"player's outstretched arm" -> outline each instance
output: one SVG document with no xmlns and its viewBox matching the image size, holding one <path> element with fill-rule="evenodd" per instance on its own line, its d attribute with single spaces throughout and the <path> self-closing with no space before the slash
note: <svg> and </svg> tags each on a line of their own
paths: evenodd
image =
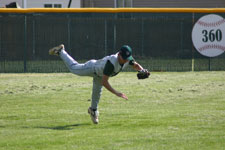
<svg viewBox="0 0 225 150">
<path fill-rule="evenodd" d="M 137 72 L 138 70 L 137 77 L 139 79 L 145 79 L 149 77 L 150 76 L 150 72 L 146 69 L 144 69 L 141 65 L 136 62 L 133 63 L 133 67 Z"/>
<path fill-rule="evenodd" d="M 140 71 L 144 69 L 143 68 L 139 63 L 135 62 L 134 61 L 133 67 L 136 71 Z"/>
<path fill-rule="evenodd" d="M 102 85 L 109 91 L 117 96 L 122 98 L 128 100 L 128 97 L 123 93 L 121 93 L 117 91 L 113 88 L 112 87 L 108 81 L 109 77 L 110 76 L 103 75 L 102 80 Z"/>
</svg>

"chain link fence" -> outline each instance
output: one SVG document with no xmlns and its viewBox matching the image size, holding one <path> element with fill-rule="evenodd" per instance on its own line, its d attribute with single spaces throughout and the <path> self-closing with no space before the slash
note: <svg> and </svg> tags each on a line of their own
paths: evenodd
<svg viewBox="0 0 225 150">
<path fill-rule="evenodd" d="M 66 49 L 70 55 L 80 62 L 83 62 L 89 59 L 100 59 L 106 55 L 116 53 L 122 45 L 129 45 L 132 47 L 135 59 L 146 68 L 152 71 L 186 71 L 225 70 L 225 53 L 215 58 L 210 58 L 203 56 L 197 52 L 193 46 L 191 36 L 193 26 L 196 21 L 207 13 L 168 13 L 164 12 L 160 13 L 100 13 L 93 12 L 78 13 L 0 13 L 0 72 L 5 73 L 14 72 L 18 73 L 23 72 L 69 72 L 60 58 L 48 55 L 48 49 L 62 43 L 64 44 Z M 225 17 L 225 13 L 219 13 L 220 16 Z"/>
</svg>

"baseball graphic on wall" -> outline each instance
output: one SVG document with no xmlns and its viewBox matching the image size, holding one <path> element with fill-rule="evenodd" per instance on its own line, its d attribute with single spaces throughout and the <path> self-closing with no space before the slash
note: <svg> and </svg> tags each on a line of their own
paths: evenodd
<svg viewBox="0 0 225 150">
<path fill-rule="evenodd" d="M 210 15 L 206 15 L 200 18 L 195 24 L 192 31 L 192 41 L 194 46 L 198 52 L 205 56 L 210 57 L 215 57 L 221 55 L 225 50 L 225 19 L 222 17 L 218 15 L 212 14 L 208 14 Z"/>
</svg>

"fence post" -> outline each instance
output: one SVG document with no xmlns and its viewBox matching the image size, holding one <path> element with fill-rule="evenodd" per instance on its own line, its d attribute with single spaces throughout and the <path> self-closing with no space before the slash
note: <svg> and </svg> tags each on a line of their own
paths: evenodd
<svg viewBox="0 0 225 150">
<path fill-rule="evenodd" d="M 144 54 L 144 20 L 142 17 L 141 21 L 142 19 L 141 24 L 141 39 L 142 37 L 141 42 L 141 55 L 143 58 Z"/>
<path fill-rule="evenodd" d="M 104 40 L 105 46 L 104 45 L 105 49 L 105 55 L 107 55 L 107 20 L 105 18 L 105 36 Z"/>
<path fill-rule="evenodd" d="M 27 17 L 25 13 L 24 20 L 24 72 L 27 72 L 27 59 L 26 61 L 27 57 Z"/>
<path fill-rule="evenodd" d="M 194 53 L 194 49 L 195 49 L 192 43 L 192 72 L 195 71 L 195 64 Z M 193 27 L 195 22 L 194 13 L 192 13 L 192 14 L 192 25 Z"/>
<path fill-rule="evenodd" d="M 117 36 L 116 31 L 117 33 L 117 15 L 115 12 L 114 16 L 113 27 L 113 50 L 117 49 L 116 48 L 116 43 L 117 45 L 116 41 L 117 37 L 115 36 Z"/>
<path fill-rule="evenodd" d="M 32 16 L 32 29 L 33 35 L 33 39 L 32 44 L 33 42 L 32 46 L 33 44 L 32 48 L 32 52 L 34 52 L 32 54 L 34 60 L 36 53 L 36 48 L 35 50 L 36 46 L 36 36 L 35 23 L 35 18 L 33 14 Z"/>
<path fill-rule="evenodd" d="M 71 55 L 72 55 L 71 44 L 71 19 L 69 13 L 67 16 L 68 21 L 67 24 L 68 40 L 68 49 Z"/>
<path fill-rule="evenodd" d="M 209 57 L 208 62 L 208 71 L 211 71 L 211 57 Z"/>
</svg>

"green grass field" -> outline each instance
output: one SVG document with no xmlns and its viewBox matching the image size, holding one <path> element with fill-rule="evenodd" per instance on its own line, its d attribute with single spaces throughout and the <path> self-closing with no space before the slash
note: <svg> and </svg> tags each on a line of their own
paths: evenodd
<svg viewBox="0 0 225 150">
<path fill-rule="evenodd" d="M 136 80 L 136 73 L 122 73 L 117 76 L 110 79 L 110 82 L 114 88 L 127 94 L 129 100 L 127 101 L 119 98 L 104 89 L 99 107 L 100 115 L 100 123 L 97 125 L 92 124 L 91 120 L 87 112 L 89 106 L 92 86 L 92 79 L 87 77 L 81 77 L 75 76 L 69 73 L 35 74 L 0 74 L 0 150 L 96 150 L 154 150 L 152 149 L 163 150 L 173 149 L 180 150 L 220 150 L 225 149 L 225 72 L 183 72 L 159 73 L 153 72 L 150 78 L 145 80 Z"/>
</svg>

